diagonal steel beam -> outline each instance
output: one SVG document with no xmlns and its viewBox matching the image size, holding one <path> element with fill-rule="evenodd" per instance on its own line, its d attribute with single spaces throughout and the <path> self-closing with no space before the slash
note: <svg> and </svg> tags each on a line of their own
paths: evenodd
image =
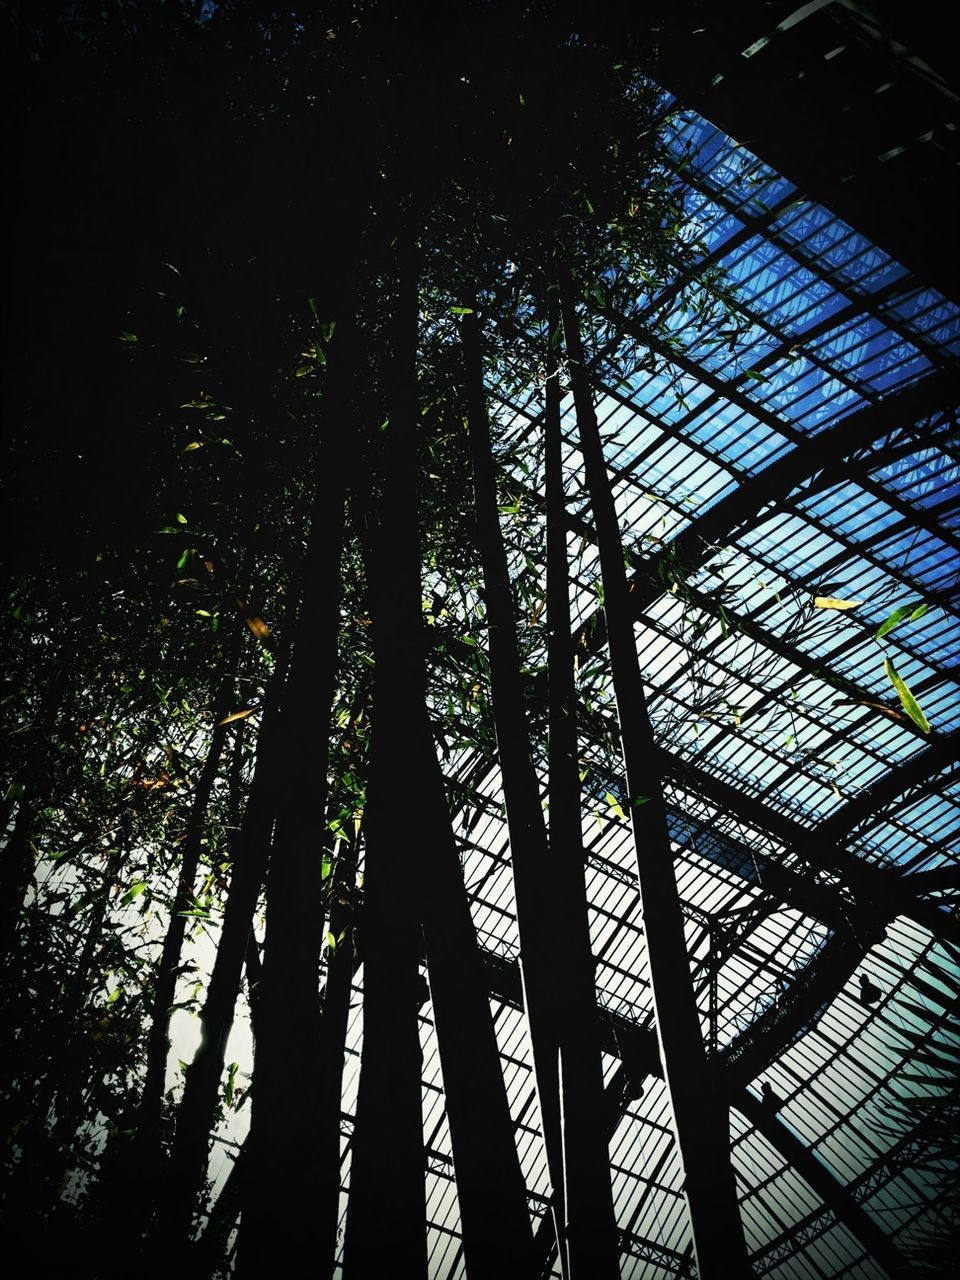
<svg viewBox="0 0 960 1280">
<path fill-rule="evenodd" d="M 780 1001 L 731 1042 L 716 1060 L 723 1089 L 732 1105 L 753 1122 L 861 1243 L 890 1272 L 902 1259 L 893 1242 L 876 1227 L 846 1189 L 761 1102 L 754 1100 L 745 1087 L 815 1022 L 821 1008 L 833 1000 L 866 955 L 875 937 L 850 932 L 833 937 L 807 966 Z M 655 1031 L 603 1010 L 604 1049 L 622 1061 L 606 1089 L 603 1122 L 611 1139 L 633 1096 L 636 1085 L 648 1076 L 663 1078 Z M 544 1275 L 552 1259 L 552 1233 L 545 1225 L 535 1235 L 535 1251 Z M 519 990 L 519 978 L 504 972 L 513 962 L 504 961 L 500 970 L 505 986 Z"/>
<path fill-rule="evenodd" d="M 922 882 L 914 886 L 910 874 L 868 863 L 849 853 L 844 847 L 854 830 L 867 824 L 888 803 L 960 758 L 960 730 L 947 735 L 893 769 L 818 825 L 813 831 L 796 819 L 775 810 L 739 788 L 670 753 L 662 752 L 661 763 L 666 776 L 757 828 L 768 832 L 812 867 L 835 874 L 863 908 L 874 907 L 882 915 L 895 907 L 895 914 L 908 915 L 939 938 L 960 946 L 960 926 L 955 915 L 922 897 L 926 891 Z M 813 890 L 795 884 L 803 875 L 796 869 L 779 868 L 767 859 L 763 882 L 789 895 L 802 910 L 804 898 L 810 906 L 823 901 L 822 894 L 834 892 L 832 887 L 817 884 Z M 825 918 L 814 909 L 813 918 Z M 835 910 L 846 910 L 839 902 Z"/>
<path fill-rule="evenodd" d="M 765 520 L 796 487 L 815 474 L 843 476 L 847 458 L 905 422 L 914 423 L 934 413 L 954 408 L 960 398 L 960 371 L 953 369 L 938 373 L 844 417 L 739 484 L 734 491 L 708 508 L 659 552 L 636 564 L 633 579 L 633 601 L 638 614 L 654 603 L 675 576 L 689 577 L 706 563 L 722 543 Z M 598 651 L 606 640 L 599 610 L 580 626 L 576 638 L 584 637 L 591 651 Z M 758 406 L 746 396 L 752 413 Z"/>
<path fill-rule="evenodd" d="M 892 1276 L 906 1274 L 907 1260 L 890 1237 L 881 1229 L 836 1176 L 794 1134 L 776 1115 L 771 1108 L 745 1090 L 731 1090 L 731 1105 L 750 1121 L 770 1144 L 834 1213 L 838 1221 L 844 1224 L 860 1242 L 866 1251 Z"/>
</svg>

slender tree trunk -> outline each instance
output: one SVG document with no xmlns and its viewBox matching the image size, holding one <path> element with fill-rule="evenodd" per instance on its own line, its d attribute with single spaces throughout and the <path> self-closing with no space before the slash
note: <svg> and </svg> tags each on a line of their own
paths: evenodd
<svg viewBox="0 0 960 1280">
<path fill-rule="evenodd" d="M 335 941 L 335 950 L 329 957 L 322 1006 L 322 1033 L 320 1075 L 317 1087 L 319 1098 L 318 1139 L 318 1180 L 315 1192 L 314 1227 L 321 1280 L 331 1276 L 335 1260 L 340 1206 L 341 1099 L 343 1070 L 352 985 L 355 967 L 354 928 L 358 836 L 341 845 L 333 875 L 332 902 L 329 918 L 329 930 Z"/>
<path fill-rule="evenodd" d="M 233 627 L 230 644 L 223 656 L 224 673 L 214 700 L 214 726 L 204 763 L 198 778 L 184 836 L 176 891 L 159 961 L 150 1015 L 145 1078 L 140 1104 L 135 1144 L 147 1168 L 154 1168 L 160 1159 L 159 1140 L 169 1050 L 170 1009 L 174 1002 L 188 915 L 192 909 L 202 846 L 202 837 L 214 783 L 219 772 L 228 728 L 219 723 L 231 710 L 236 688 L 235 667 L 239 657 L 242 628 L 238 620 Z"/>
<path fill-rule="evenodd" d="M 120 1263 L 139 1247 L 157 1198 L 163 1166 L 162 1130 L 167 1064 L 170 1048 L 170 1011 L 175 999 L 187 923 L 193 906 L 204 832 L 212 790 L 221 766 L 228 729 L 219 723 L 234 706 L 237 666 L 242 645 L 243 625 L 236 620 L 222 658 L 222 675 L 213 702 L 213 728 L 204 763 L 199 774 L 185 828 L 173 902 L 157 968 L 153 995 L 150 1005 L 144 1083 L 133 1119 L 134 1136 L 114 1138 L 112 1159 L 108 1161 L 110 1192 L 117 1223 L 115 1251 L 105 1259 L 100 1274 L 119 1274 L 126 1263 Z"/>
<path fill-rule="evenodd" d="M 401 231 L 391 357 L 393 372 L 388 423 L 384 432 L 378 522 L 369 535 L 366 558 L 375 654 L 373 705 L 365 827 L 364 901 L 361 928 L 364 998 L 363 1043 L 352 1153 L 344 1264 L 344 1280 L 367 1280 L 382 1275 L 426 1277 L 425 1187 L 421 1087 L 421 1056 L 417 1010 L 421 921 L 416 887 L 419 870 L 411 803 L 420 789 L 410 772 L 411 738 L 423 718 L 423 670 L 420 655 L 420 561 L 417 511 L 416 423 L 417 277 L 409 231 Z"/>
<path fill-rule="evenodd" d="M 516 622 L 507 558 L 499 521 L 496 482 L 484 390 L 479 327 L 474 313 L 465 315 L 462 324 L 470 444 L 474 484 L 476 528 L 482 562 L 492 688 L 492 700 L 509 833 L 520 948 L 520 967 L 544 1142 L 552 1186 L 558 1243 L 563 1261 L 564 1186 L 558 1071 L 561 1013 L 556 973 L 559 955 L 555 874 L 548 856 L 546 828 L 525 714 Z"/>
<path fill-rule="evenodd" d="M 41 698 L 32 742 L 20 774 L 21 793 L 18 801 L 12 829 L 8 831 L 12 808 L 8 812 L 0 834 L 6 837 L 0 853 L 0 975 L 7 967 L 8 958 L 13 957 L 17 944 L 16 936 L 25 898 L 32 882 L 34 871 L 34 855 L 32 843 L 37 813 L 42 807 L 40 780 L 67 685 L 70 665 L 65 658 L 60 658 L 54 675 Z M 0 989 L 7 984 L 0 981 Z"/>
<path fill-rule="evenodd" d="M 472 1280 L 499 1280 L 507 1271 L 520 1277 L 532 1274 L 532 1238 L 525 1184 L 519 1162 L 485 976 L 446 802 L 443 780 L 431 736 L 424 739 L 420 785 L 424 805 L 425 869 L 423 889 L 424 938 L 434 1019 L 456 1175 L 465 1261 Z"/>
<path fill-rule="evenodd" d="M 376 651 L 373 734 L 365 828 L 365 901 L 360 928 L 364 969 L 364 1044 L 352 1168 L 345 1271 L 348 1280 L 424 1269 L 424 1162 L 420 1092 L 421 1065 L 417 1027 L 420 920 L 427 960 L 468 1269 L 475 1280 L 528 1272 L 531 1241 L 528 1212 L 485 981 L 426 707 L 420 565 L 415 379 L 416 299 L 408 283 L 402 302 L 404 330 L 396 347 L 400 376 L 383 462 L 384 490 L 380 502 L 380 523 L 368 561 Z"/>
<path fill-rule="evenodd" d="M 253 917 L 265 876 L 271 834 L 275 816 L 278 770 L 282 757 L 282 735 L 277 692 L 286 670 L 285 658 L 280 657 L 266 702 L 250 792 L 237 840 L 238 855 L 234 863 L 215 960 L 200 1019 L 202 1040 L 187 1074 L 170 1161 L 158 1198 L 158 1214 L 153 1240 L 160 1252 L 176 1258 L 189 1238 L 205 1181 L 209 1146 L 217 1110 L 226 1042 L 231 1030 L 244 962 L 249 948 Z"/>
<path fill-rule="evenodd" d="M 563 328 L 582 450 L 600 554 L 606 624 L 629 795 L 627 799 L 634 835 L 655 1015 L 678 1144 L 685 1172 L 685 1190 L 691 1218 L 699 1274 L 704 1280 L 750 1274 L 730 1157 L 728 1109 L 706 1057 L 692 983 L 655 747 L 638 661 L 620 533 L 589 384 L 584 371 L 584 357 L 569 273 L 561 266 L 559 279 Z"/>
<path fill-rule="evenodd" d="M 336 477 L 332 495 L 319 483 L 311 530 L 302 608 L 283 699 L 284 763 L 278 779 L 277 817 L 266 887 L 266 928 L 262 983 L 256 1020 L 251 1123 L 238 1254 L 240 1274 L 253 1277 L 269 1269 L 290 1275 L 303 1270 L 303 1258 L 313 1256 L 315 1272 L 325 1263 L 316 1235 L 317 1192 L 323 1176 L 321 1133 L 322 1084 L 320 970 L 324 933 L 322 862 L 325 830 L 329 731 L 336 671 L 340 614 L 340 573 L 344 520 L 344 489 L 339 483 L 347 450 L 340 444 L 349 432 L 348 407 L 351 379 L 352 324 L 341 321 L 335 344 L 341 367 L 331 369 L 330 401 L 323 415 L 324 436 L 317 475 Z"/>
<path fill-rule="evenodd" d="M 609 1150 L 604 1119 L 605 1110 L 593 956 L 590 938 L 584 868 L 573 643 L 570 612 L 566 514 L 563 483 L 559 367 L 553 336 L 559 331 L 559 312 L 552 295 L 548 313 L 548 345 L 545 426 L 545 475 L 547 534 L 547 612 L 549 700 L 549 806 L 552 873 L 559 883 L 559 917 L 566 946 L 566 1016 L 562 1024 L 560 1049 L 563 1158 L 567 1218 L 565 1234 L 571 1280 L 619 1276 L 619 1253 L 609 1169 Z"/>
</svg>

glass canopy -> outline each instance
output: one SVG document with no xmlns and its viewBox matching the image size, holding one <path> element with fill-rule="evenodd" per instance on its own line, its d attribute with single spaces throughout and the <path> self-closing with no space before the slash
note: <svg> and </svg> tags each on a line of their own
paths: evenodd
<svg viewBox="0 0 960 1280">
<path fill-rule="evenodd" d="M 954 887 L 958 794 L 952 736 L 956 729 L 958 439 L 945 380 L 960 348 L 958 309 L 695 113 L 665 110 L 665 127 L 706 268 L 718 265 L 737 289 L 738 341 L 725 343 L 686 308 L 682 281 L 654 295 L 640 287 L 630 315 L 594 317 L 594 384 L 617 506 L 636 577 L 636 637 L 668 782 L 670 825 L 704 1036 L 731 1076 L 731 1143 L 748 1246 L 758 1276 L 881 1276 L 898 1246 L 936 1214 L 937 1180 L 919 1159 L 924 1137 L 894 1096 L 908 1090 L 936 1096 L 935 1082 L 898 1087 L 921 1035 L 950 1048 L 948 973 L 956 973 L 958 931 L 939 894 Z M 598 1002 L 604 1014 L 611 1167 L 625 1278 L 696 1274 L 656 1047 L 634 856 L 610 744 L 614 707 L 603 652 L 590 642 L 598 576 L 570 395 L 565 395 L 570 546 L 588 724 L 581 739 L 583 781 L 595 801 L 583 824 Z M 485 804 L 460 813 L 459 838 L 479 939 L 487 954 L 491 997 L 532 1216 L 543 1220 L 549 1192 L 520 993 L 509 847 L 496 766 L 465 752 L 456 775 L 481 781 Z M 421 1008 L 431 1276 L 463 1276 L 456 1192 L 429 1001 Z M 543 411 L 542 387 L 511 397 L 493 376 L 487 390 L 507 444 L 530 439 Z M 679 538 L 703 527 L 707 543 L 697 568 L 673 591 L 655 573 Z M 342 1112 L 345 1189 L 362 1020 L 357 997 Z M 658 360 L 627 373 L 602 358 L 610 330 L 631 334 L 639 361 L 652 348 Z M 888 658 L 932 727 L 911 720 L 887 672 Z M 880 625 L 906 604 L 906 619 L 878 642 Z M 543 1274 L 561 1274 L 542 1230 Z M 539 476 L 517 476 L 535 503 Z"/>
</svg>

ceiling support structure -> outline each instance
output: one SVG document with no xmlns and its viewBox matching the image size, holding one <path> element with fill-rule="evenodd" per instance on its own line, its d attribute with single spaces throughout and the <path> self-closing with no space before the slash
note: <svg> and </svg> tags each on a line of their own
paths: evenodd
<svg viewBox="0 0 960 1280">
<path fill-rule="evenodd" d="M 955 402 L 960 395 L 960 370 L 937 373 L 893 395 L 842 418 L 738 486 L 736 490 L 707 510 L 657 554 L 641 561 L 634 556 L 629 598 L 637 619 L 667 590 L 671 582 L 685 581 L 708 561 L 729 537 L 759 523 L 802 482 L 816 475 L 820 485 L 829 474 L 843 475 L 847 458 L 908 421 L 912 423 Z M 739 628 L 807 673 L 819 673 L 857 702 L 873 703 L 873 695 L 849 680 L 831 676 L 820 663 L 774 637 L 748 617 L 737 621 Z M 573 640 L 586 655 L 600 652 L 608 641 L 603 610 L 598 610 L 579 626 Z M 594 538 L 594 531 L 580 519 L 570 523 L 582 535 Z M 905 731 L 926 738 L 906 716 L 898 722 Z M 716 612 L 707 596 L 694 592 L 700 607 Z M 892 707 L 890 719 L 899 713 Z"/>
<path fill-rule="evenodd" d="M 638 614 L 650 606 L 667 588 L 664 575 L 671 572 L 690 577 L 733 535 L 757 526 L 798 486 L 815 475 L 833 475 L 842 479 L 848 458 L 888 432 L 946 409 L 952 409 L 960 396 L 960 372 L 954 369 L 934 374 L 835 421 L 814 436 L 804 438 L 794 449 L 739 483 L 736 489 L 697 517 L 661 551 L 635 565 L 632 598 Z M 598 618 L 590 617 L 578 629 L 576 640 L 585 633 L 592 651 L 598 650 L 606 640 Z M 738 394 L 748 412 L 763 418 L 763 406 L 730 388 L 726 393 L 733 400 Z M 772 426 L 785 434 L 787 424 L 768 413 Z"/>
<path fill-rule="evenodd" d="M 789 1128 L 778 1118 L 774 1109 L 745 1090 L 731 1092 L 731 1104 L 744 1116 L 820 1198 L 836 1217 L 860 1242 L 863 1247 L 892 1277 L 907 1274 L 908 1262 L 891 1238 L 885 1233 L 821 1160 L 801 1142 Z"/>
<path fill-rule="evenodd" d="M 887 919 L 900 914 L 910 917 L 940 939 L 960 947 L 960 924 L 951 913 L 917 895 L 924 892 L 922 880 L 914 888 L 911 875 L 862 861 L 843 848 L 854 829 L 868 822 L 877 810 L 922 780 L 952 763 L 960 752 L 960 731 L 944 736 L 890 771 L 811 831 L 795 818 L 782 814 L 736 787 L 665 751 L 662 756 L 662 768 L 667 777 L 761 830 L 767 831 L 813 867 L 837 876 L 859 904 Z M 771 888 L 788 895 L 791 885 L 804 878 L 797 869 L 773 866 Z M 810 881 L 810 890 L 820 898 L 824 892 L 836 895 L 836 887 Z M 806 911 L 798 892 L 796 905 Z"/>
</svg>

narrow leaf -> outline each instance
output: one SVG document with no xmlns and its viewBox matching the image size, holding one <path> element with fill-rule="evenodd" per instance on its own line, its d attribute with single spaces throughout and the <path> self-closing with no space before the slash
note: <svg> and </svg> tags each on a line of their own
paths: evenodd
<svg viewBox="0 0 960 1280">
<path fill-rule="evenodd" d="M 818 596 L 814 598 L 814 606 L 821 609 L 844 610 L 850 610 L 858 607 L 864 602 L 856 600 L 850 601 L 841 599 L 834 597 L 824 597 Z"/>
<path fill-rule="evenodd" d="M 929 606 L 922 602 L 912 602 L 909 604 L 901 606 L 893 610 L 877 631 L 875 638 L 881 639 L 901 623 L 904 619 L 915 620 L 923 616 L 928 610 Z"/>
<path fill-rule="evenodd" d="M 888 657 L 885 661 L 885 669 L 899 697 L 905 711 L 912 721 L 926 734 L 931 733 L 931 726 L 911 691 L 907 685 L 897 672 L 892 661 Z"/>
<path fill-rule="evenodd" d="M 246 623 L 254 635 L 259 639 L 268 639 L 272 634 L 270 627 L 259 616 L 253 615 L 245 618 Z"/>
<path fill-rule="evenodd" d="M 245 708 L 228 715 L 216 723 L 216 727 L 221 727 L 235 721 L 241 720 L 247 718 L 256 712 L 259 708 Z"/>
<path fill-rule="evenodd" d="M 616 797 L 613 793 L 608 791 L 605 797 L 613 813 L 622 820 L 625 816 L 622 809 Z"/>
</svg>

